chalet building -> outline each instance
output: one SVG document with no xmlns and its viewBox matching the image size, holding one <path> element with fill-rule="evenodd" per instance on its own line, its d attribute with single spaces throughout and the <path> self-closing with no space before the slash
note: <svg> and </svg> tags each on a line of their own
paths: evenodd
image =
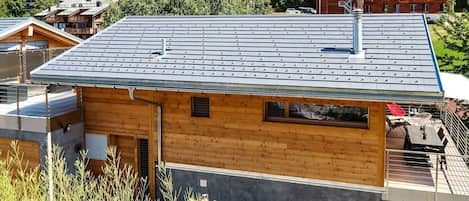
<svg viewBox="0 0 469 201">
<path fill-rule="evenodd" d="M 420 103 L 440 103 L 444 100 L 438 69 L 425 20 L 421 14 L 381 15 L 363 15 L 355 11 L 355 17 L 348 15 L 276 16 L 207 16 L 127 17 L 57 58 L 32 72 L 32 81 L 37 84 L 74 86 L 78 104 L 82 108 L 86 148 L 89 152 L 90 168 L 97 172 L 106 156 L 105 147 L 116 146 L 125 162 L 137 168 L 141 176 L 150 176 L 151 192 L 155 193 L 155 168 L 163 160 L 172 171 L 176 187 L 193 187 L 196 192 L 208 193 L 210 200 L 381 200 L 384 189 L 385 167 L 385 135 L 386 103 L 393 102 Z"/>
<path fill-rule="evenodd" d="M 28 69 L 30 70 L 45 62 L 39 63 L 34 59 L 33 53 L 30 52 L 34 50 L 53 49 L 60 49 L 73 47 L 82 40 L 72 35 L 57 29 L 45 23 L 33 18 L 0 18 L 0 58 L 2 62 L 0 65 L 0 80 L 17 77 L 23 81 L 26 79 Z M 54 51 L 47 55 L 42 55 L 45 57 L 51 58 L 55 55 Z"/>
<path fill-rule="evenodd" d="M 365 13 L 439 13 L 443 11 L 446 4 L 449 0 L 364 0 L 363 8 Z M 320 14 L 339 14 L 348 13 L 346 8 L 343 7 L 348 3 L 351 4 L 353 0 L 317 0 L 316 3 L 316 8 L 318 8 Z"/>
<path fill-rule="evenodd" d="M 80 111 L 76 106 L 75 93 L 54 93 L 49 98 L 49 102 L 54 109 L 47 109 L 45 94 L 52 91 L 45 86 L 30 86 L 23 84 L 28 78 L 29 72 L 41 64 L 37 58 L 52 58 L 57 55 L 55 51 L 44 51 L 48 50 L 57 49 L 62 52 L 64 48 L 70 48 L 80 43 L 81 39 L 62 31 L 34 18 L 0 18 L 0 117 L 0 159 L 6 157 L 11 141 L 18 140 L 20 149 L 24 154 L 25 161 L 29 161 L 29 165 L 43 164 L 47 146 L 47 136 L 48 130 L 55 134 L 51 140 L 56 144 L 66 147 L 66 155 L 73 160 L 73 146 L 65 143 L 76 141 L 73 137 L 77 133 L 82 136 L 80 131 L 83 127 L 77 124 L 80 119 Z M 74 128 L 72 132 L 68 132 L 67 127 Z M 43 96 L 34 96 L 39 94 Z M 71 104 L 67 106 L 67 102 Z"/>
<path fill-rule="evenodd" d="M 45 23 L 31 17 L 29 18 L 0 18 L 0 51 L 10 51 L 19 50 L 23 48 L 26 49 L 55 48 L 59 48 L 72 47 L 81 42 L 81 39 L 53 27 Z"/>
<path fill-rule="evenodd" d="M 109 6 L 110 1 L 106 0 L 67 0 L 69 1 L 64 1 L 58 4 L 58 6 L 52 7 L 37 14 L 34 16 L 60 29 L 84 39 L 88 38 L 103 29 L 104 19 L 103 14 Z"/>
</svg>

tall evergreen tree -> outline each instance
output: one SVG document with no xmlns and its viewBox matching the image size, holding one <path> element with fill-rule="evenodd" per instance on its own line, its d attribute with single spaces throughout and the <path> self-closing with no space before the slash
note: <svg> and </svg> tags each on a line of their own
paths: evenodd
<svg viewBox="0 0 469 201">
<path fill-rule="evenodd" d="M 107 26 L 126 16 L 139 15 L 224 15 L 247 14 L 266 14 L 271 11 L 270 0 L 121 0 L 117 3 L 112 3 L 105 16 L 105 22 Z"/>
<path fill-rule="evenodd" d="M 25 1 L 23 0 L 6 0 L 5 2 L 5 6 L 7 10 L 7 16 L 10 17 L 21 17 L 25 15 L 24 9 L 25 7 Z"/>
<path fill-rule="evenodd" d="M 448 12 L 448 14 L 442 15 L 437 25 L 444 30 L 441 32 L 436 32 L 439 38 L 445 43 L 445 47 L 458 53 L 458 56 L 448 54 L 442 55 L 438 55 L 438 60 L 442 66 L 448 65 L 452 65 L 454 67 L 452 71 L 456 73 L 459 73 L 469 77 L 469 12 L 465 10 L 465 12 L 458 14 L 452 12 Z"/>
<path fill-rule="evenodd" d="M 47 9 L 50 7 L 58 5 L 56 0 L 35 0 L 31 5 L 31 10 L 29 12 L 31 16 L 33 16 L 38 13 Z"/>
</svg>

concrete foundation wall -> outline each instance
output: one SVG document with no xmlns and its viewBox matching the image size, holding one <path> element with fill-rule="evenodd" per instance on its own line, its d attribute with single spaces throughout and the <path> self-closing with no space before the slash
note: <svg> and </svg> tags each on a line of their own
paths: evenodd
<svg viewBox="0 0 469 201">
<path fill-rule="evenodd" d="M 62 129 L 57 130 L 52 133 L 52 143 L 61 147 L 62 147 L 67 163 L 68 168 L 69 166 L 69 170 L 73 170 L 75 160 L 78 158 L 80 153 L 75 150 L 77 146 L 79 146 L 83 149 L 85 145 L 84 130 L 84 128 L 83 123 L 78 123 L 71 125 L 71 127 L 70 132 L 68 132 L 64 133 Z"/>
<path fill-rule="evenodd" d="M 171 169 L 175 186 L 175 189 L 180 188 L 184 191 L 187 188 L 191 187 L 194 191 L 199 193 L 208 194 L 209 200 L 230 201 L 318 201 L 377 201 L 381 200 L 381 193 L 377 193 L 357 191 L 326 187 L 286 182 L 267 180 L 218 174 L 206 173 L 175 169 Z M 206 181 L 206 187 L 204 187 Z"/>
</svg>

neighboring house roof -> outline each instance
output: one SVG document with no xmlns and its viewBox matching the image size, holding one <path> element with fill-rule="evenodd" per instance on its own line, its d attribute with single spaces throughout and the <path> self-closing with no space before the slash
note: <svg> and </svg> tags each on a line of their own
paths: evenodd
<svg viewBox="0 0 469 201">
<path fill-rule="evenodd" d="M 100 7 L 97 7 L 91 8 L 81 13 L 80 15 L 86 15 L 95 16 L 100 14 L 104 12 L 109 6 L 109 4 L 105 5 L 104 5 Z"/>
<path fill-rule="evenodd" d="M 80 8 L 68 8 L 62 11 L 57 14 L 59 16 L 69 16 L 74 15 L 80 12 Z"/>
<path fill-rule="evenodd" d="M 69 85 L 122 87 L 135 86 L 149 89 L 225 93 L 365 100 L 423 102 L 441 102 L 443 97 L 437 66 L 424 16 L 415 14 L 384 14 L 379 15 L 365 15 L 363 21 L 363 41 L 366 52 L 366 59 L 350 59 L 350 49 L 352 45 L 352 17 L 348 15 L 276 16 L 214 16 L 128 17 L 99 33 L 90 39 L 32 72 L 32 80 L 36 82 L 65 84 Z M 167 40 L 167 54 L 160 56 L 163 38 Z"/>
<path fill-rule="evenodd" d="M 460 99 L 469 101 L 469 90 L 466 89 L 469 85 L 469 78 L 459 74 L 443 73 L 441 73 L 441 79 L 442 83 L 445 93 L 445 97 L 452 98 Z"/>
<path fill-rule="evenodd" d="M 48 16 L 57 12 L 61 10 L 56 6 L 52 6 L 54 7 L 51 7 L 36 14 L 34 15 L 37 17 L 41 17 Z"/>
<path fill-rule="evenodd" d="M 48 24 L 36 19 L 32 17 L 28 17 L 30 18 L 0 18 L 0 40 L 1 40 L 10 36 L 18 32 L 23 30 L 28 27 L 28 26 L 33 24 L 37 26 L 52 32 L 77 43 L 79 43 L 83 40 L 77 37 L 60 30 Z"/>
<path fill-rule="evenodd" d="M 37 17 L 44 17 L 55 13 L 58 11 L 63 11 L 57 14 L 57 15 L 62 16 L 68 16 L 76 14 L 82 10 L 87 10 L 80 14 L 81 15 L 90 15 L 95 16 L 100 14 L 106 10 L 109 6 L 112 0 L 66 0 L 62 2 L 57 6 L 54 6 L 47 9 L 35 15 Z M 100 6 L 98 8 L 97 3 L 97 2 L 101 2 Z"/>
</svg>

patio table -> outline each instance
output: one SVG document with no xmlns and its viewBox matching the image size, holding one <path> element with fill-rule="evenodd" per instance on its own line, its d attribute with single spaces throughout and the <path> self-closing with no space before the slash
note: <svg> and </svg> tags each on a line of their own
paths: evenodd
<svg viewBox="0 0 469 201">
<path fill-rule="evenodd" d="M 425 126 L 423 131 L 420 126 L 412 125 L 407 125 L 406 128 L 407 133 L 406 135 L 405 148 L 410 150 L 419 151 L 427 151 L 428 153 L 429 149 L 427 148 L 432 148 L 436 151 L 433 152 L 440 152 L 443 148 L 443 144 L 437 133 L 437 132 L 433 127 L 429 126 Z M 425 129 L 425 135 L 424 132 Z"/>
</svg>

